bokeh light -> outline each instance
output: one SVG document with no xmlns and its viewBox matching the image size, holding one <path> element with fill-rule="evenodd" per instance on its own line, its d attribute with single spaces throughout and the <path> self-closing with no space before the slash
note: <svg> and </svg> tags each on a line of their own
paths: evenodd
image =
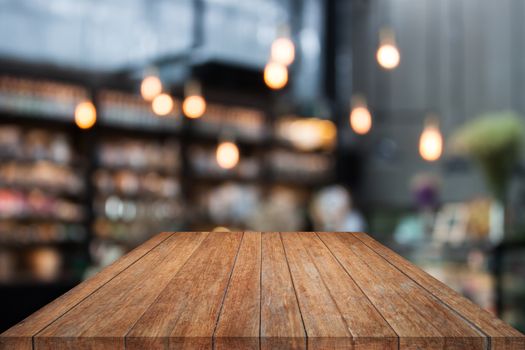
<svg viewBox="0 0 525 350">
<path fill-rule="evenodd" d="M 352 109 L 350 116 L 350 124 L 353 131 L 358 134 L 361 135 L 367 134 L 370 130 L 372 126 L 372 117 L 370 112 L 366 106 L 357 106 Z"/>
<path fill-rule="evenodd" d="M 153 75 L 149 75 L 144 78 L 141 84 L 140 90 L 143 98 L 147 101 L 152 101 L 156 97 L 162 93 L 162 84 L 158 76 Z"/>
<path fill-rule="evenodd" d="M 184 115 L 188 117 L 193 119 L 201 117 L 205 113 L 206 107 L 206 103 L 205 99 L 201 96 L 197 95 L 193 95 L 185 98 L 183 102 L 182 108 Z"/>
<path fill-rule="evenodd" d="M 232 142 L 226 141 L 219 144 L 217 148 L 216 155 L 217 162 L 221 168 L 228 169 L 232 169 L 238 164 L 239 160 L 239 150 L 236 144 Z"/>
<path fill-rule="evenodd" d="M 389 44 L 384 44 L 379 47 L 376 57 L 378 62 L 383 68 L 388 69 L 394 69 L 399 65 L 400 61 L 400 54 L 398 49 L 395 45 Z"/>
<path fill-rule="evenodd" d="M 436 124 L 427 124 L 424 129 L 420 137 L 419 144 L 419 151 L 422 158 L 427 161 L 434 161 L 438 160 L 441 156 L 443 148 L 443 139 L 440 130 Z"/>
<path fill-rule="evenodd" d="M 171 96 L 167 94 L 161 94 L 154 98 L 154 99 L 152 103 L 152 109 L 154 113 L 160 116 L 164 116 L 170 114 L 173 109 L 174 104 L 173 100 Z"/>
<path fill-rule="evenodd" d="M 277 38 L 272 44 L 271 49 L 271 60 L 286 66 L 290 65 L 294 61 L 295 57 L 295 47 L 293 43 L 290 39 L 285 37 Z"/>
<path fill-rule="evenodd" d="M 91 101 L 85 101 L 80 103 L 76 106 L 75 113 L 75 122 L 78 127 L 82 129 L 88 129 L 92 127 L 96 122 L 96 109 Z"/>
<path fill-rule="evenodd" d="M 264 80 L 267 86 L 275 90 L 281 89 L 285 87 L 288 81 L 288 70 L 286 66 L 282 64 L 275 62 L 270 62 L 265 66 L 264 73 Z"/>
</svg>

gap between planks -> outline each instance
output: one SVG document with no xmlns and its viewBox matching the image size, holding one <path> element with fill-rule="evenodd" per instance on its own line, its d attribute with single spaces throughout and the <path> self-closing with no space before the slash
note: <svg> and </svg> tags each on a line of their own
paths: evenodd
<svg viewBox="0 0 525 350">
<path fill-rule="evenodd" d="M 411 277 L 397 266 L 391 262 L 378 252 L 370 245 L 367 242 L 360 238 L 358 234 L 353 234 L 354 238 L 355 237 L 377 255 L 404 275 L 431 295 L 437 302 L 441 304 L 450 311 L 455 314 L 463 320 L 467 324 L 482 336 L 483 336 L 485 342 L 484 349 L 489 350 L 492 348 L 491 337 L 480 328 L 473 323 L 459 312 L 450 306 L 445 302 L 437 296 L 429 289 Z"/>
<path fill-rule="evenodd" d="M 134 260 L 132 262 L 116 273 L 110 278 L 92 291 L 87 295 L 79 300 L 69 308 L 61 313 L 58 317 L 55 318 L 45 326 L 31 336 L 31 340 L 32 348 L 34 350 L 36 349 L 35 341 L 35 337 L 42 332 L 52 324 L 61 318 L 71 310 L 81 303 L 87 299 L 96 292 L 102 288 L 108 283 L 135 264 L 148 254 L 153 250 L 159 246 L 171 237 L 171 233 L 163 232 L 166 236 L 142 254 L 140 255 Z M 106 267 L 106 269 L 109 268 L 120 260 L 116 260 L 113 264 Z M 88 280 L 80 283 L 89 283 L 89 278 Z M 150 239 L 154 240 L 156 236 L 155 236 Z M 132 254 L 133 250 L 127 254 Z M 139 250 L 140 247 L 134 248 Z"/>
<path fill-rule="evenodd" d="M 425 283 L 420 281 L 416 278 L 411 277 L 411 273 L 405 271 L 402 266 L 397 266 L 388 259 L 387 256 L 379 251 L 369 242 L 361 237 L 359 233 L 344 233 L 351 235 L 365 246 L 375 255 L 387 263 L 396 270 L 425 291 L 438 303 L 446 309 L 457 316 L 484 339 L 484 349 L 492 349 L 492 338 L 479 327 L 452 307 L 433 292 L 431 287 Z M 130 260 L 130 263 L 117 272 L 107 280 L 76 302 L 52 321 L 31 336 L 32 347 L 35 349 L 35 337 L 56 321 L 60 319 L 67 313 L 114 279 L 132 267 L 159 246 L 164 243 L 173 235 L 165 232 L 166 236 L 147 250 Z M 231 286 L 232 278 L 238 259 L 246 233 L 247 232 L 243 231 L 236 250 L 234 259 L 229 271 L 228 280 L 222 296 L 218 314 L 215 321 L 211 339 L 212 348 L 215 349 L 216 345 L 216 332 L 221 318 L 226 297 Z M 370 300 L 368 296 L 347 269 L 346 269 L 327 243 L 320 236 L 316 231 L 314 237 L 322 243 L 330 253 L 331 256 L 365 296 L 378 313 L 397 336 L 398 348 L 400 347 L 400 337 L 374 303 Z M 278 237 L 283 250 L 284 258 L 291 282 L 301 321 L 305 336 L 304 339 L 306 350 L 308 347 L 308 335 L 296 288 L 291 269 L 287 250 L 283 240 L 283 235 L 288 233 L 279 232 Z M 259 279 L 259 296 L 260 300 L 259 311 L 259 349 L 261 348 L 262 322 L 263 262 L 263 232 L 252 232 L 259 235 L 260 242 Z M 204 241 L 210 238 L 212 234 L 208 233 L 206 237 L 189 256 L 178 271 L 173 277 L 174 278 L 191 259 L 194 254 L 200 249 Z M 127 332 L 124 338 L 124 348 L 126 348 Z M 325 279 L 321 276 L 322 283 L 326 285 Z M 330 295 L 336 306 L 337 304 L 331 294 Z M 162 296 L 162 290 L 157 297 Z M 354 337 L 348 328 L 353 340 Z M 372 241 L 374 240 L 368 236 Z"/>
<path fill-rule="evenodd" d="M 216 349 L 216 338 L 215 336 L 224 305 L 225 300 L 228 290 L 230 286 L 233 273 L 239 254 L 245 235 L 245 231 L 243 231 L 242 234 L 241 238 L 239 242 L 234 260 L 229 274 L 228 281 L 225 288 L 221 302 L 221 303 L 217 316 L 214 328 L 212 335 L 212 349 Z M 260 347 L 260 340 L 259 342 L 259 349 Z"/>
<path fill-rule="evenodd" d="M 177 276 L 184 267 L 190 260 L 196 253 L 200 247 L 210 236 L 210 232 L 208 232 L 206 236 L 188 257 L 175 274 L 172 279 L 176 278 Z M 135 321 L 124 336 L 124 350 L 127 348 L 127 343 L 128 335 L 135 326 L 146 312 L 147 312 L 149 307 L 148 307 L 146 308 L 145 308 L 141 315 Z M 165 286 L 153 301 L 150 306 L 154 304 L 159 298 L 163 293 L 166 288 L 168 288 L 169 282 Z M 199 232 L 195 232 L 193 233 L 197 233 Z M 172 232 L 175 233 L 177 232 Z"/>
<path fill-rule="evenodd" d="M 438 305 L 440 305 L 446 310 L 457 317 L 465 326 L 471 329 L 474 333 L 478 335 L 481 341 L 481 348 L 486 349 L 490 349 L 490 344 L 489 339 L 491 338 L 470 322 L 466 320 L 460 313 L 455 311 L 447 304 L 411 277 L 405 273 L 398 267 L 388 261 L 388 259 L 374 249 L 369 244 L 365 244 L 362 239 L 358 239 L 358 233 L 339 232 L 334 234 L 340 239 L 342 239 L 342 235 L 349 235 L 361 243 L 379 259 L 385 261 L 388 265 L 392 267 L 410 281 L 420 288 L 426 293 L 428 293 L 430 298 Z M 317 238 L 321 240 L 334 258 L 361 290 L 365 296 L 369 297 L 362 289 L 360 285 L 350 274 L 348 270 L 343 264 L 337 254 L 335 254 L 330 244 L 320 237 L 319 233 L 316 233 Z M 393 327 L 387 319 L 376 306 L 373 302 L 372 304 L 378 312 L 393 330 Z M 394 332 L 398 335 L 398 347 L 401 347 L 401 337 L 398 332 Z M 368 265 L 366 261 L 362 259 L 362 263 Z"/>
<path fill-rule="evenodd" d="M 349 277 L 354 283 L 366 298 L 381 317 L 394 333 L 397 337 L 397 347 L 399 350 L 400 346 L 400 337 L 398 333 L 397 333 L 377 307 L 368 296 L 354 278 L 344 267 L 339 260 L 334 254 L 328 245 L 319 237 L 318 232 L 315 232 L 315 235 L 318 240 L 326 247 L 332 257 L 342 269 Z"/>
<path fill-rule="evenodd" d="M 288 269 L 289 274 L 295 297 L 297 302 L 298 308 L 302 323 L 305 336 L 305 349 L 308 349 L 308 335 L 306 327 L 304 320 L 303 313 L 301 309 L 297 292 L 293 278 L 285 246 L 282 237 L 282 233 L 284 232 L 279 232 L 279 237 L 283 250 L 285 259 Z"/>
</svg>

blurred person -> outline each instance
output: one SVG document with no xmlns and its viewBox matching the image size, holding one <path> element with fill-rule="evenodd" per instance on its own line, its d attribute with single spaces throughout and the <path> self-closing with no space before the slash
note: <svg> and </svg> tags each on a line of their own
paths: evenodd
<svg viewBox="0 0 525 350">
<path fill-rule="evenodd" d="M 364 218 L 360 212 L 353 208 L 352 198 L 350 193 L 342 186 L 338 185 L 334 185 L 322 189 L 314 195 L 310 208 L 310 214 L 316 231 L 326 231 L 359 232 L 366 231 L 367 226 Z"/>
</svg>

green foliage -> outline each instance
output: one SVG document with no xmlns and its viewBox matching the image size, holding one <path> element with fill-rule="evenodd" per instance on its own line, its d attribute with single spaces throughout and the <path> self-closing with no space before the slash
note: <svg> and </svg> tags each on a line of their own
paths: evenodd
<svg viewBox="0 0 525 350">
<path fill-rule="evenodd" d="M 479 163 L 483 171 L 489 187 L 498 199 L 504 200 L 505 195 L 511 174 L 519 158 L 522 144 L 525 137 L 525 128 L 522 118 L 514 112 L 506 111 L 484 114 L 468 122 L 455 133 L 452 138 L 452 148 L 469 155 Z"/>
</svg>

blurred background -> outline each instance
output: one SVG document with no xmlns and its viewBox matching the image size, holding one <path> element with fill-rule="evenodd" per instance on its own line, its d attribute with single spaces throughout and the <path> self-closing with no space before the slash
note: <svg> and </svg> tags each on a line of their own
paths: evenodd
<svg viewBox="0 0 525 350">
<path fill-rule="evenodd" d="M 247 2 L 227 0 L 0 0 L 0 331 L 5 330 L 160 231 L 243 230 L 284 231 L 364 231 L 521 331 L 525 331 L 525 97 L 525 2 L 521 0 L 254 0 Z"/>
</svg>

